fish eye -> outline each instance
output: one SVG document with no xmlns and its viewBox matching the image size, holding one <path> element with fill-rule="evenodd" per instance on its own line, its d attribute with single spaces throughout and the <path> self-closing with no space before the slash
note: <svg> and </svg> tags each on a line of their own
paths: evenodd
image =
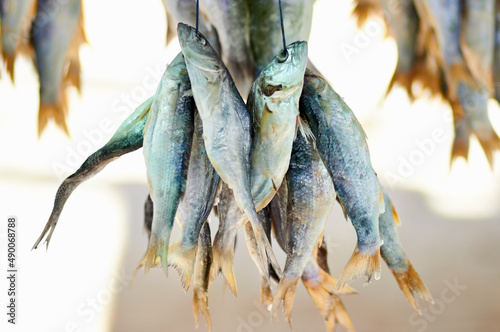
<svg viewBox="0 0 500 332">
<path fill-rule="evenodd" d="M 278 52 L 277 59 L 278 57 L 278 62 L 282 63 L 286 61 L 288 57 L 288 51 L 286 49 L 282 50 L 279 54 Z"/>
<path fill-rule="evenodd" d="M 281 84 L 277 85 L 266 85 L 263 90 L 263 92 L 266 96 L 270 96 L 272 95 L 277 91 L 281 91 L 283 87 L 282 86 Z"/>
</svg>

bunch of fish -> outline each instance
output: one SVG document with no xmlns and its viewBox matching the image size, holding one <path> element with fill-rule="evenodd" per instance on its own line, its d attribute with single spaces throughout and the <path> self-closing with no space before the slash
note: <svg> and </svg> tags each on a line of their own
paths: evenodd
<svg viewBox="0 0 500 332">
<path fill-rule="evenodd" d="M 358 20 L 358 25 L 362 26 L 370 16 L 382 16 L 385 20 L 389 34 L 397 41 L 398 59 L 396 69 L 389 86 L 388 92 L 396 85 L 402 86 L 407 92 L 411 100 L 415 99 L 414 87 L 419 86 L 434 96 L 443 98 L 450 106 L 453 112 L 455 136 L 451 157 L 451 161 L 459 157 L 468 158 L 470 136 L 475 136 L 481 145 L 492 168 L 494 161 L 494 151 L 500 150 L 500 140 L 490 122 L 487 105 L 488 99 L 493 97 L 500 103 L 500 86 L 496 83 L 500 78 L 500 0 L 445 0 L 441 1 L 417 0 L 394 1 L 388 0 L 355 0 L 354 14 Z"/>
<path fill-rule="evenodd" d="M 34 248 L 38 247 L 45 236 L 48 245 L 65 203 L 74 189 L 121 155 L 143 147 L 150 193 L 145 204 L 145 222 L 149 235 L 148 249 L 138 267 L 147 270 L 160 266 L 166 274 L 169 265 L 178 271 L 185 292 L 193 284 L 193 306 L 197 325 L 200 310 L 205 316 L 209 329 L 208 288 L 211 283 L 221 272 L 232 293 L 238 294 L 233 268 L 236 234 L 243 227 L 249 252 L 260 274 L 261 282 L 260 302 L 272 305 L 273 316 L 281 303 L 289 323 L 298 281 L 302 281 L 325 320 L 328 331 L 333 331 L 337 323 L 352 331 L 352 324 L 338 294 L 356 293 L 348 284 L 357 277 L 366 277 L 368 282 L 380 278 L 381 256 L 392 271 L 402 291 L 415 310 L 419 311 L 414 293 L 432 303 L 432 297 L 408 259 L 398 239 L 396 228 L 399 220 L 391 201 L 383 189 L 371 165 L 365 133 L 353 113 L 343 100 L 322 77 L 307 68 L 307 43 L 303 41 L 294 42 L 278 52 L 260 72 L 253 82 L 250 93 L 245 103 L 222 59 L 207 39 L 193 27 L 179 23 L 177 32 L 182 50 L 167 67 L 155 94 L 136 109 L 121 125 L 108 143 L 90 156 L 77 171 L 66 179 L 58 189 L 52 213 Z M 351 220 L 357 235 L 357 245 L 338 281 L 330 275 L 323 233 L 326 221 L 337 199 L 347 217 Z M 283 270 L 278 263 L 271 246 L 271 232 L 287 256 Z M 208 218 L 212 210 L 218 218 L 219 224 L 212 244 Z M 178 240 L 169 243 L 175 219 L 181 230 Z M 278 284 L 274 296 L 271 286 L 273 280 Z"/>
<path fill-rule="evenodd" d="M 1 42 L 2 57 L 11 79 L 14 83 L 15 58 L 21 53 L 32 58 L 39 76 L 40 90 L 40 99 L 38 121 L 38 136 L 42 134 L 49 120 L 53 120 L 68 136 L 69 132 L 66 123 L 68 108 L 66 95 L 68 86 L 73 86 L 80 92 L 80 63 L 78 51 L 81 44 L 86 42 L 83 26 L 83 17 L 81 0 L 69 0 L 65 1 L 53 0 L 0 0 Z"/>
</svg>

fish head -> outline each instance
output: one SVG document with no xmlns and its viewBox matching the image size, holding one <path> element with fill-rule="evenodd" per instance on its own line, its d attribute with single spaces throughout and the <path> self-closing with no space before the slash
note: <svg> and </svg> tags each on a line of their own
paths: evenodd
<svg viewBox="0 0 500 332">
<path fill-rule="evenodd" d="M 261 72 L 255 83 L 259 85 L 260 89 L 265 96 L 273 98 L 283 98 L 302 89 L 303 80 L 308 58 L 308 51 L 307 42 L 303 41 L 299 41 L 288 45 L 285 52 L 282 51 L 272 59 L 272 60 Z"/>
<path fill-rule="evenodd" d="M 194 28 L 186 24 L 179 23 L 177 32 L 181 48 L 185 58 L 190 64 L 207 73 L 214 72 L 219 72 L 221 69 L 222 63 L 218 54 L 202 34 Z"/>
</svg>

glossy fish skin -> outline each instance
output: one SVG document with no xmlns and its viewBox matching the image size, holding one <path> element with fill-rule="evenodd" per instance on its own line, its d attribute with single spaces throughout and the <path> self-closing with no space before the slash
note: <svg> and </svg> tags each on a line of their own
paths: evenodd
<svg viewBox="0 0 500 332">
<path fill-rule="evenodd" d="M 249 1 L 250 19 L 250 44 L 255 65 L 256 76 L 269 64 L 276 55 L 282 51 L 282 41 L 280 19 L 280 12 L 278 2 L 265 0 L 253 0 Z M 290 44 L 299 41 L 307 41 L 309 37 L 312 21 L 313 7 L 315 0 L 282 0 L 281 2 L 283 13 L 284 28 L 286 35 L 286 41 Z"/>
<path fill-rule="evenodd" d="M 298 124 L 299 106 L 299 100 L 303 85 L 303 79 L 307 61 L 307 42 L 296 42 L 287 46 L 287 59 L 283 61 L 278 53 L 262 71 L 253 84 L 247 103 L 252 117 L 253 140 L 251 162 L 251 188 L 253 198 L 257 211 L 268 205 L 274 195 L 281 184 L 289 165 L 293 142 L 295 138 Z"/>
<path fill-rule="evenodd" d="M 60 3 L 56 0 L 38 0 L 37 7 L 37 13 L 33 22 L 31 33 L 32 42 L 35 52 L 35 62 L 40 82 L 40 102 L 38 132 L 40 136 L 47 124 L 49 119 L 53 118 L 57 125 L 61 127 L 65 133 L 69 135 L 65 119 L 67 112 L 66 99 L 64 89 L 64 67 L 68 62 L 67 55 L 78 27 L 78 23 L 81 16 L 81 0 L 70 0 Z M 57 11 L 52 9 L 57 7 Z"/>
<path fill-rule="evenodd" d="M 400 288 L 408 301 L 415 311 L 421 314 L 419 307 L 414 295 L 414 291 L 423 299 L 431 303 L 435 303 L 429 291 L 410 262 L 399 240 L 396 229 L 396 224 L 400 223 L 391 200 L 384 190 L 385 212 L 379 217 L 380 233 L 384 243 L 381 248 L 381 256 L 391 270 Z"/>
<path fill-rule="evenodd" d="M 47 248 L 58 221 L 64 205 L 71 194 L 81 183 L 89 179 L 98 173 L 108 164 L 122 155 L 136 150 L 142 147 L 143 143 L 143 131 L 154 96 L 153 96 L 140 105 L 120 126 L 108 142 L 101 148 L 88 157 L 76 172 L 65 179 L 58 189 L 55 199 L 54 206 L 48 221 L 42 233 L 34 245 L 33 249 L 37 248 L 42 240 L 47 235 L 45 242 L 47 243 Z"/>
<path fill-rule="evenodd" d="M 6 67 L 7 71 L 10 76 L 12 83 L 14 80 L 14 65 L 17 54 L 21 51 L 26 51 L 29 29 L 34 13 L 36 4 L 35 0 L 0 0 L 1 46 L 2 57 Z"/>
<path fill-rule="evenodd" d="M 380 247 L 382 243 L 379 232 L 378 223 L 379 214 L 384 211 L 383 197 L 376 173 L 372 168 L 365 134 L 355 116 L 343 100 L 324 79 L 307 70 L 304 81 L 304 88 L 300 103 L 301 114 L 306 118 L 316 139 L 316 145 L 319 153 L 334 183 L 336 192 L 346 215 L 350 218 L 357 234 L 357 246 L 339 279 L 337 287 L 341 288 L 357 277 L 366 276 L 369 282 L 374 275 L 377 280 L 380 276 Z"/>
<path fill-rule="evenodd" d="M 180 199 L 185 191 L 194 125 L 194 117 L 195 107 L 185 63 L 182 53 L 179 53 L 167 68 L 159 84 L 144 130 L 144 155 L 151 198 L 153 202 L 153 215 L 152 230 L 147 251 L 140 265 L 145 267 L 147 273 L 151 267 L 160 265 L 166 274 L 168 265 L 167 255 L 170 235 Z M 159 263 L 155 260 L 159 257 Z"/>
<path fill-rule="evenodd" d="M 254 69 L 249 40 L 250 28 L 250 14 L 247 0 L 200 0 L 200 11 L 206 15 L 206 19 L 213 25 L 218 33 L 221 47 L 221 53 L 219 53 L 223 61 L 234 81 L 240 93 L 245 96 L 248 94 L 253 79 Z"/>
<path fill-rule="evenodd" d="M 394 84 L 398 84 L 405 88 L 409 97 L 413 100 L 414 96 L 412 92 L 412 84 L 415 78 L 415 74 L 417 57 L 417 39 L 419 28 L 419 18 L 412 0 L 407 0 L 399 1 L 395 7 L 393 0 L 381 0 L 381 4 L 384 12 L 385 20 L 387 24 L 389 32 L 395 39 L 397 47 L 398 56 L 396 68 L 395 72 L 388 87 L 387 91 L 390 92 Z"/>
<path fill-rule="evenodd" d="M 193 305 L 193 311 L 195 319 L 195 325 L 198 329 L 199 321 L 199 312 L 201 312 L 205 317 L 208 329 L 209 332 L 211 331 L 211 322 L 208 307 L 208 292 L 210 271 L 212 260 L 211 234 L 208 222 L 205 222 L 200 232 L 198 241 L 195 264 L 194 265 Z"/>
<path fill-rule="evenodd" d="M 195 262 L 196 250 L 199 236 L 202 226 L 206 221 L 212 209 L 219 186 L 220 179 L 210 162 L 207 156 L 204 145 L 202 124 L 198 114 L 195 111 L 194 126 L 194 133 L 190 156 L 186 187 L 184 194 L 178 206 L 175 219 L 176 218 L 181 226 L 180 238 L 169 246 L 169 264 L 175 267 L 179 273 L 185 292 L 189 287 Z"/>
<path fill-rule="evenodd" d="M 318 239 L 322 234 L 326 220 L 335 202 L 336 195 L 332 180 L 325 166 L 312 142 L 307 140 L 302 134 L 298 134 L 293 146 L 289 169 L 286 174 L 288 189 L 287 222 L 287 244 L 286 251 L 287 255 L 282 278 L 278 285 L 272 307 L 274 315 L 282 299 L 285 315 L 289 322 L 294 297 L 298 281 L 307 265 Z"/>
<path fill-rule="evenodd" d="M 193 89 L 193 94 L 203 125 L 205 147 L 210 161 L 222 180 L 233 190 L 236 202 L 240 208 L 244 211 L 252 225 L 257 240 L 262 261 L 270 259 L 276 271 L 281 272 L 271 247 L 265 236 L 262 224 L 259 222 L 251 192 L 250 181 L 250 162 L 252 141 L 250 117 L 248 110 L 229 73 L 218 55 L 201 33 L 196 33 L 195 29 L 184 24 L 180 23 L 177 28 L 182 51 L 185 57 L 189 76 Z"/>
</svg>

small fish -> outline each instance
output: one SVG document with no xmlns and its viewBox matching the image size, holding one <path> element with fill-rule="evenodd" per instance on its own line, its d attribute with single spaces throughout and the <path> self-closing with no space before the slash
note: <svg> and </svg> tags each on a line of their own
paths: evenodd
<svg viewBox="0 0 500 332">
<path fill-rule="evenodd" d="M 283 274 L 276 291 L 272 307 L 272 314 L 275 315 L 279 305 L 283 300 L 283 311 L 290 324 L 291 311 L 298 281 L 305 269 L 312 254 L 318 238 L 322 235 L 326 220 L 335 202 L 335 189 L 331 178 L 313 143 L 307 140 L 303 135 L 299 134 L 294 143 L 289 168 L 286 174 L 288 189 L 287 222 L 287 234 L 286 251 L 287 255 Z"/>
<path fill-rule="evenodd" d="M 37 0 L 37 11 L 31 29 L 31 40 L 35 53 L 35 63 L 40 83 L 40 99 L 38 129 L 39 137 L 47 125 L 49 119 L 53 118 L 58 126 L 69 136 L 69 132 L 66 123 L 66 116 L 68 112 L 65 91 L 67 73 L 65 69 L 70 62 L 70 50 L 79 30 L 81 15 L 81 0 L 71 0 L 61 3 L 57 0 Z M 73 55 L 72 63 L 75 63 Z"/>
<path fill-rule="evenodd" d="M 143 143 L 143 131 L 154 97 L 154 95 L 140 105 L 120 126 L 108 142 L 101 148 L 88 157 L 76 172 L 66 178 L 60 186 L 56 194 L 54 205 L 48 221 L 38 240 L 34 244 L 33 249 L 37 248 L 42 240 L 47 235 L 46 241 L 47 248 L 58 221 L 64 205 L 71 194 L 80 184 L 97 174 L 108 164 L 122 155 L 136 150 L 142 147 Z"/>
<path fill-rule="evenodd" d="M 421 314 L 419 307 L 414 295 L 414 291 L 423 299 L 431 303 L 435 303 L 429 291 L 408 259 L 406 253 L 402 247 L 397 234 L 396 227 L 399 223 L 399 219 L 392 203 L 386 192 L 384 191 L 385 212 L 379 217 L 380 233 L 384 243 L 381 248 L 381 256 L 391 270 L 400 288 L 408 301 L 415 311 Z"/>
<path fill-rule="evenodd" d="M 250 181 L 250 162 L 252 141 L 250 117 L 248 110 L 229 73 L 218 55 L 201 33 L 197 33 L 193 27 L 180 23 L 177 28 L 182 51 L 185 57 L 188 73 L 193 89 L 193 94 L 203 125 L 204 138 L 206 151 L 209 159 L 222 180 L 233 190 L 236 202 L 245 213 L 252 225 L 258 245 L 262 261 L 270 259 L 276 271 L 281 272 L 271 247 L 265 236 L 262 224 L 259 222 L 251 192 Z"/>
<path fill-rule="evenodd" d="M 153 202 L 153 213 L 152 230 L 147 251 L 139 267 L 144 265 L 146 273 L 152 267 L 160 265 L 166 275 L 168 266 L 167 254 L 171 231 L 179 202 L 185 191 L 191 147 L 193 137 L 195 104 L 192 95 L 191 88 L 184 58 L 181 51 L 167 68 L 159 84 L 144 130 L 144 155 L 151 198 Z M 155 260 L 160 257 L 159 263 Z"/>
<path fill-rule="evenodd" d="M 269 267 L 265 267 L 260 259 L 257 243 L 250 223 L 248 222 L 244 224 L 246 242 L 249 253 L 252 259 L 258 268 L 261 280 L 260 301 L 261 306 L 264 302 L 268 305 L 271 305 L 273 302 L 273 297 L 269 279 L 267 276 L 267 271 L 272 270 L 272 266 L 270 270 Z M 271 221 L 269 208 L 267 207 L 258 212 L 259 218 L 263 223 L 267 238 L 270 242 Z"/>
<path fill-rule="evenodd" d="M 208 307 L 208 293 L 210 269 L 212 260 L 212 253 L 210 228 L 208 222 L 205 222 L 199 235 L 194 270 L 193 301 L 193 311 L 195 319 L 195 325 L 197 329 L 199 325 L 199 313 L 201 312 L 205 317 L 208 329 L 209 332 L 211 331 L 211 322 Z"/>
<path fill-rule="evenodd" d="M 226 283 L 233 294 L 237 297 L 237 290 L 236 281 L 234 276 L 233 263 L 234 252 L 236 241 L 237 231 L 247 222 L 245 218 L 241 218 L 242 212 L 237 205 L 233 192 L 226 183 L 222 183 L 217 211 L 219 222 L 219 227 L 214 239 L 212 251 L 213 253 L 213 260 L 211 268 L 211 279 L 214 280 L 220 272 L 222 274 Z"/>
<path fill-rule="evenodd" d="M 10 76 L 12 82 L 14 82 L 14 67 L 16 56 L 21 52 L 27 52 L 28 50 L 29 29 L 35 13 L 36 5 L 36 0 L 0 0 L 1 44 L 1 51 L 3 60 L 6 66 L 7 71 Z"/>
<path fill-rule="evenodd" d="M 405 0 L 396 2 L 392 0 L 380 0 L 383 11 L 389 34 L 394 37 L 397 47 L 398 56 L 396 68 L 386 93 L 389 93 L 395 84 L 401 85 L 407 92 L 409 99 L 414 100 L 414 95 L 412 91 L 412 85 L 415 79 L 415 72 L 417 64 L 417 43 L 419 28 L 419 18 L 412 0 Z"/>
<path fill-rule="evenodd" d="M 184 194 L 178 206 L 175 218 L 181 226 L 181 232 L 178 240 L 170 245 L 168 249 L 169 255 L 169 265 L 174 266 L 179 273 L 185 292 L 189 287 L 194 266 L 199 235 L 202 227 L 206 221 L 212 209 L 219 186 L 220 179 L 210 162 L 207 156 L 204 145 L 202 124 L 198 114 L 195 111 L 194 126 L 194 133 L 189 163 L 187 178 L 187 182 Z"/>
<path fill-rule="evenodd" d="M 304 81 L 304 88 L 300 103 L 300 109 L 308 121 L 316 139 L 316 145 L 320 155 L 326 166 L 335 186 L 335 190 L 345 214 L 351 220 L 357 235 L 357 243 L 356 248 L 340 277 L 336 288 L 340 289 L 357 277 L 367 276 L 367 284 L 374 277 L 380 279 L 380 247 L 382 243 L 379 232 L 378 223 L 379 215 L 384 212 L 384 206 L 383 197 L 377 176 L 371 165 L 368 147 L 366 141 L 366 136 L 360 124 L 351 110 L 343 100 L 324 79 L 307 70 Z"/>
<path fill-rule="evenodd" d="M 280 18 L 280 9 L 277 1 L 258 0 L 249 1 L 250 19 L 250 44 L 255 66 L 256 73 L 255 78 L 271 62 L 274 57 L 282 51 L 282 42 Z M 281 3 L 283 14 L 284 29 L 286 34 L 286 41 L 290 44 L 299 41 L 307 41 L 309 37 L 312 22 L 313 6 L 315 0 L 282 0 Z"/>
<path fill-rule="evenodd" d="M 327 254 L 323 236 L 318 240 L 318 245 L 314 246 L 313 252 L 301 276 L 302 281 L 307 290 L 324 319 L 328 331 L 334 331 L 336 322 L 353 332 L 352 324 L 339 296 L 333 292 L 337 282 L 329 273 L 327 262 Z M 287 220 L 288 188 L 285 180 L 277 193 L 269 205 L 274 233 L 277 240 L 282 249 L 286 252 L 287 232 L 286 226 Z M 346 286 L 343 293 L 357 293 L 352 289 Z"/>
<path fill-rule="evenodd" d="M 307 60 L 307 42 L 294 42 L 287 46 L 285 60 L 280 51 L 261 72 L 253 84 L 247 102 L 252 118 L 253 142 L 252 140 L 251 173 L 252 195 L 257 211 L 268 205 L 272 198 L 279 188 L 288 168 L 294 139 L 301 122 L 299 115 L 299 101 L 302 89 Z"/>
<path fill-rule="evenodd" d="M 199 3 L 201 12 L 203 12 L 207 20 L 216 28 L 220 42 L 221 50 L 220 55 L 240 93 L 245 96 L 247 95 L 253 80 L 254 70 L 252 55 L 250 48 L 249 38 L 250 30 L 250 16 L 248 2 L 247 0 L 201 0 Z"/>
<path fill-rule="evenodd" d="M 481 8 L 485 3 L 476 3 L 466 10 L 464 6 L 467 3 L 456 0 L 437 1 L 423 0 L 417 0 L 415 4 L 420 16 L 425 18 L 435 33 L 435 56 L 443 70 L 447 88 L 447 99 L 453 109 L 455 121 L 460 127 L 455 129 L 456 134 L 452 150 L 452 161 L 461 156 L 468 158 L 469 135 L 476 135 L 485 153 L 491 167 L 493 167 L 493 152 L 500 149 L 500 140 L 493 128 L 488 117 L 487 102 L 489 97 L 488 86 L 476 81 L 474 72 L 485 71 L 486 65 L 493 54 L 494 41 L 492 32 L 489 37 L 482 35 L 478 37 L 471 36 L 492 28 L 493 18 L 488 22 L 479 24 L 478 21 L 485 20 L 488 15 Z M 479 47 L 474 38 L 479 38 L 488 44 L 487 39 L 492 38 L 490 44 Z M 488 82 L 488 75 L 480 79 L 484 82 Z M 466 121 L 462 122 L 461 113 Z M 463 21 L 462 12 L 465 16 Z M 467 32 L 469 28 L 471 32 Z"/>
</svg>

